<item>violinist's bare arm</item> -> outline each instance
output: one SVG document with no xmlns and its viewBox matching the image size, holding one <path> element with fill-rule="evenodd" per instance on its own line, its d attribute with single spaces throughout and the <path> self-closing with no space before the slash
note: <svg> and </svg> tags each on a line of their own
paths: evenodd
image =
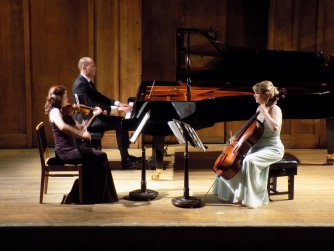
<svg viewBox="0 0 334 251">
<path fill-rule="evenodd" d="M 88 119 L 81 124 L 78 125 L 82 126 L 85 130 L 87 128 L 95 117 L 100 114 L 103 113 L 102 109 L 99 107 L 95 107 L 93 111 L 93 115 Z"/>
<path fill-rule="evenodd" d="M 81 130 L 77 129 L 81 127 L 80 126 L 76 121 L 76 125 L 75 126 L 71 126 L 65 123 L 62 117 L 62 115 L 58 108 L 54 108 L 50 111 L 49 116 L 50 121 L 56 125 L 60 131 L 62 131 L 67 134 L 74 136 L 80 137 L 81 138 L 90 140 L 91 138 L 90 133 L 89 135 L 88 131 Z"/>
</svg>

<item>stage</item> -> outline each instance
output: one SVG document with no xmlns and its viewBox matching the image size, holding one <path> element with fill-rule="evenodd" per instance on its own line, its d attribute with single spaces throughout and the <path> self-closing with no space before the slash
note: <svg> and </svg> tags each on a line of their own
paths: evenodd
<svg viewBox="0 0 334 251">
<path fill-rule="evenodd" d="M 158 191 L 158 197 L 150 201 L 133 201 L 128 198 L 129 192 L 141 188 L 141 175 L 140 166 L 127 170 L 121 170 L 119 152 L 114 149 L 103 149 L 108 155 L 115 185 L 119 196 L 119 202 L 112 204 L 84 205 L 73 205 L 61 204 L 64 194 L 68 193 L 75 178 L 50 178 L 48 194 L 44 195 L 44 203 L 39 205 L 40 165 L 38 149 L 0 149 L 0 238 L 6 251 L 29 247 L 46 250 L 67 249 L 85 247 L 99 247 L 103 249 L 132 250 L 145 247 L 155 250 L 181 250 L 193 248 L 197 250 L 208 250 L 221 247 L 268 249 L 275 250 L 312 250 L 326 247 L 334 242 L 334 166 L 325 164 L 327 154 L 325 149 L 300 150 L 287 148 L 286 151 L 295 155 L 300 161 L 295 179 L 294 200 L 288 200 L 287 195 L 271 196 L 272 201 L 267 205 L 254 209 L 221 201 L 210 193 L 205 197 L 214 180 L 213 164 L 221 150 L 221 145 L 210 145 L 206 152 L 189 147 L 189 181 L 190 195 L 202 200 L 202 208 L 180 208 L 172 204 L 172 199 L 184 195 L 184 172 L 183 145 L 169 145 L 164 164 L 166 168 L 156 182 L 151 179 L 152 170 L 146 170 L 147 189 Z M 278 182 L 278 190 L 287 190 L 287 177 L 279 177 Z M 129 149 L 132 155 L 141 156 L 141 149 Z M 151 149 L 147 146 L 146 157 L 150 157 Z"/>
</svg>

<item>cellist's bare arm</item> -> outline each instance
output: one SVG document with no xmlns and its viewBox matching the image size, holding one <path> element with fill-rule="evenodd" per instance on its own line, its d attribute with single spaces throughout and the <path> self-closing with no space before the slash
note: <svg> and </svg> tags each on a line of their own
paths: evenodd
<svg viewBox="0 0 334 251">
<path fill-rule="evenodd" d="M 272 131 L 277 131 L 281 127 L 282 121 L 282 115 L 281 110 L 278 106 L 274 106 L 270 111 L 269 113 L 268 109 L 267 109 L 264 104 L 261 104 L 258 109 L 263 115 L 265 120 Z"/>
</svg>

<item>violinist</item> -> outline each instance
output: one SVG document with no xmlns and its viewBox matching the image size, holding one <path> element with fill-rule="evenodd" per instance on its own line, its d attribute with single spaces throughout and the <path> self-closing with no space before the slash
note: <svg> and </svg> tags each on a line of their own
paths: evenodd
<svg viewBox="0 0 334 251">
<path fill-rule="evenodd" d="M 63 163 L 70 164 L 82 164 L 83 180 L 83 204 L 108 203 L 118 202 L 118 198 L 110 170 L 107 156 L 104 152 L 82 146 L 78 146 L 74 137 L 79 137 L 90 141 L 91 137 L 86 128 L 92 120 L 103 111 L 98 107 L 94 108 L 92 117 L 81 124 L 74 120 L 71 114 L 67 114 L 62 109 L 67 106 L 69 101 L 66 88 L 60 85 L 51 87 L 47 95 L 45 106 L 45 112 L 49 117 L 49 122 L 53 131 L 55 140 L 55 147 L 56 157 L 60 159 Z M 72 189 L 66 198 L 64 203 L 77 203 L 79 200 L 79 193 L 78 180 L 75 180 Z"/>
<path fill-rule="evenodd" d="M 219 199 L 229 202 L 255 208 L 269 203 L 269 198 L 267 190 L 267 183 L 270 165 L 282 159 L 284 152 L 284 147 L 281 141 L 280 136 L 282 121 L 282 114 L 281 110 L 277 104 L 277 100 L 274 102 L 269 102 L 279 93 L 276 87 L 269 81 L 263 81 L 253 86 L 255 102 L 259 105 L 257 109 L 258 114 L 257 119 L 263 123 L 264 129 L 263 133 L 257 142 L 252 146 L 243 160 L 240 169 L 232 179 L 225 179 L 216 173 L 216 181 L 213 188 L 213 194 L 217 195 Z"/>
</svg>

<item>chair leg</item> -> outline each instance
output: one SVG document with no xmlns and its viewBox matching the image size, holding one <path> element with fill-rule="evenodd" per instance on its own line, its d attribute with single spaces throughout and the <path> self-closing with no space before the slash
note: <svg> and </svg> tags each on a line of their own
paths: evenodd
<svg viewBox="0 0 334 251">
<path fill-rule="evenodd" d="M 82 166 L 81 164 L 78 166 L 79 170 L 79 177 L 78 181 L 79 185 L 79 203 L 82 204 L 83 198 L 83 190 L 82 185 L 83 181 L 81 180 L 83 180 L 82 173 Z"/>
<path fill-rule="evenodd" d="M 268 177 L 267 184 L 267 190 L 269 201 L 270 199 L 270 187 L 271 179 L 272 178 Z"/>
<path fill-rule="evenodd" d="M 290 175 L 292 176 L 288 176 L 288 194 L 289 192 L 288 198 L 289 200 L 293 200 L 294 198 L 294 175 Z"/>
<path fill-rule="evenodd" d="M 40 199 L 39 203 L 42 204 L 43 202 L 43 197 L 45 186 L 45 174 L 43 170 L 42 171 L 41 176 L 40 191 Z"/>
<path fill-rule="evenodd" d="M 273 179 L 272 184 L 273 188 L 272 186 L 273 190 L 275 190 L 276 192 L 277 188 L 277 177 L 273 177 L 272 179 Z"/>
<path fill-rule="evenodd" d="M 47 194 L 48 190 L 48 186 L 49 176 L 49 172 L 47 171 L 44 177 L 45 177 L 45 181 L 44 194 Z"/>
</svg>

